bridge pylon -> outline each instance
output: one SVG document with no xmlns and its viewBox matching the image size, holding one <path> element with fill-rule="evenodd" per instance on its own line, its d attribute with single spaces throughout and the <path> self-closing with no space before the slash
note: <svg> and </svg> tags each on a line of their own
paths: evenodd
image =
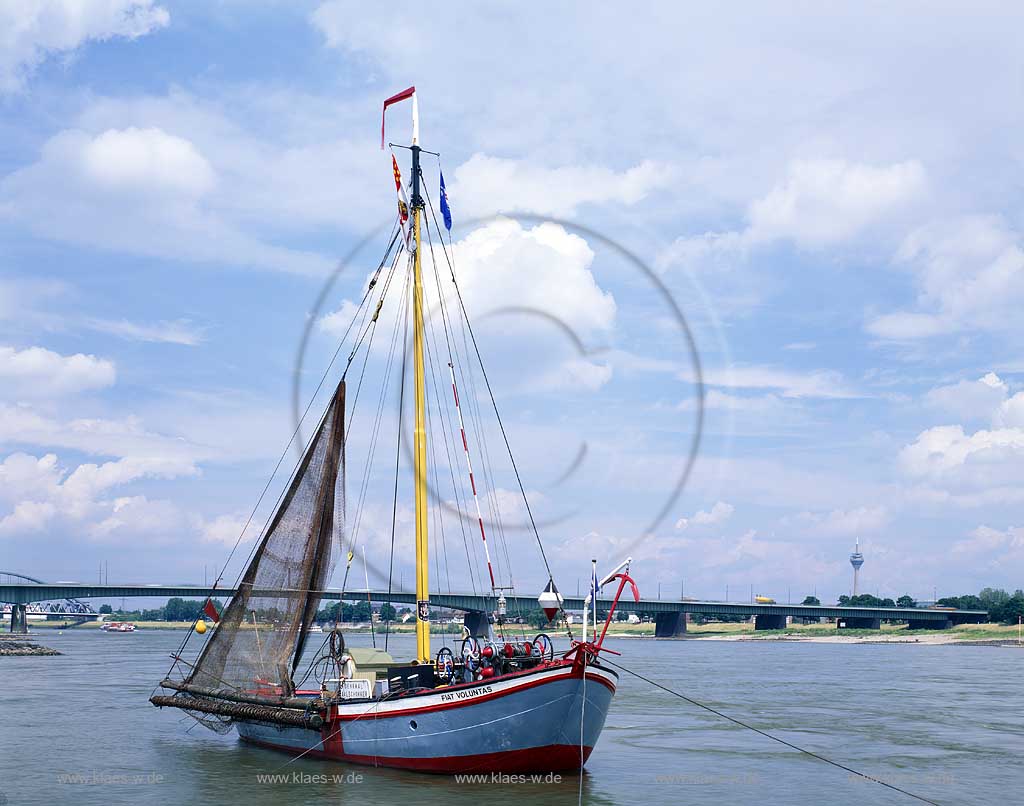
<svg viewBox="0 0 1024 806">
<path fill-rule="evenodd" d="M 10 632 L 14 634 L 28 634 L 27 615 L 27 604 L 13 604 L 11 608 L 11 613 Z"/>
</svg>

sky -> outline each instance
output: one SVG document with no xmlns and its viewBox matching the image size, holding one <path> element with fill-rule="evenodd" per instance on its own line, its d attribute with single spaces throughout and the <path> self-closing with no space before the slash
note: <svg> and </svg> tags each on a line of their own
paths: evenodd
<svg viewBox="0 0 1024 806">
<path fill-rule="evenodd" d="M 0 1 L 0 568 L 46 579 L 92 582 L 106 563 L 111 582 L 172 584 L 212 579 L 230 556 L 226 577 L 237 574 L 296 458 L 291 449 L 246 531 L 242 530 L 294 429 L 293 380 L 303 406 L 311 397 L 383 251 L 396 208 L 389 152 L 378 148 L 382 99 L 415 84 L 421 119 L 425 182 L 433 197 L 443 167 L 455 223 L 451 256 L 555 581 L 564 592 L 629 554 L 643 595 L 832 600 L 851 589 L 850 551 L 860 541 L 862 592 L 921 598 L 1024 585 L 1024 244 L 1021 11 L 1008 4 L 773 4 L 769 10 L 650 2 L 626 9 L 575 3 L 402 10 L 344 2 Z M 370 585 L 387 585 L 398 409 L 394 383 L 384 389 L 380 443 L 371 455 L 374 414 L 401 297 L 397 283 L 367 361 L 366 411 L 354 411 L 348 448 L 348 537 L 368 554 Z M 546 576 L 481 378 L 464 360 L 464 405 L 498 576 L 539 594 Z M 458 442 L 432 435 L 440 512 L 431 523 L 435 588 L 467 591 L 482 584 L 478 538 L 451 510 L 471 511 Z M 395 586 L 411 586 L 412 494 L 404 458 L 395 529 Z M 409 105 L 388 111 L 388 140 L 409 143 Z M 452 418 L 447 395 L 434 396 L 433 417 Z M 447 370 L 435 316 L 436 370 Z M 699 447 L 680 491 L 699 424 Z M 394 150 L 408 178 L 408 151 Z"/>
</svg>

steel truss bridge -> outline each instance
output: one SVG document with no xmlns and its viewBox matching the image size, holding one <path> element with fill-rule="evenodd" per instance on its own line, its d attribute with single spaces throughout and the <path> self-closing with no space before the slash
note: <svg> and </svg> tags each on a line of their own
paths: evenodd
<svg viewBox="0 0 1024 806">
<path fill-rule="evenodd" d="M 906 620 L 913 629 L 945 629 L 955 624 L 984 622 L 989 617 L 987 611 L 884 607 L 855 607 L 819 605 L 770 604 L 684 600 L 678 601 L 641 599 L 638 603 L 625 595 L 619 602 L 619 610 L 655 615 L 657 636 L 670 637 L 684 633 L 688 614 L 754 617 L 757 629 L 782 629 L 790 618 L 813 619 L 835 619 L 838 628 L 878 628 L 881 620 Z M 35 602 L 66 601 L 81 603 L 81 599 L 154 597 L 159 598 L 230 598 L 236 591 L 231 588 L 215 589 L 208 586 L 186 585 L 102 585 L 30 582 L 12 583 L 4 581 L 4 576 L 26 578 L 0 571 L 0 601 L 22 606 Z M 488 594 L 462 593 L 432 593 L 430 599 L 432 606 L 473 613 L 492 613 L 497 605 L 495 597 Z M 364 601 L 368 598 L 375 602 L 416 605 L 415 593 L 403 591 L 363 590 L 344 591 L 326 590 L 319 593 L 322 601 Z M 508 613 L 512 617 L 538 608 L 537 600 L 529 596 L 506 596 Z M 565 596 L 563 607 L 568 611 L 582 611 L 584 603 L 582 596 Z M 611 604 L 611 598 L 598 598 L 597 610 L 606 610 Z M 279 595 L 288 591 L 258 592 Z"/>
</svg>

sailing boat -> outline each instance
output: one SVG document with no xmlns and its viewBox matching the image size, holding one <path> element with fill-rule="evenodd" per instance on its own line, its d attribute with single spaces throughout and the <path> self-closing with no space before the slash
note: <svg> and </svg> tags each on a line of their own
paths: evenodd
<svg viewBox="0 0 1024 806">
<path fill-rule="evenodd" d="M 450 440 L 463 447 L 489 576 L 491 617 L 471 618 L 458 655 L 446 646 L 432 653 L 428 575 L 427 396 L 425 359 L 423 231 L 430 226 L 424 202 L 415 87 L 388 98 L 383 107 L 412 99 L 413 129 L 411 152 L 411 204 L 393 156 L 399 210 L 392 240 L 363 300 L 363 317 L 355 332 L 366 334 L 377 321 L 388 289 L 398 287 L 405 263 L 406 322 L 411 321 L 414 407 L 413 474 L 415 494 L 416 654 L 404 663 L 382 650 L 346 649 L 342 633 L 335 627 L 304 675 L 299 674 L 308 635 L 314 630 L 317 609 L 346 537 L 345 503 L 346 377 L 358 343 L 272 517 L 268 522 L 218 626 L 193 664 L 179 652 L 161 687 L 174 693 L 152 696 L 154 706 L 181 708 L 215 731 L 235 729 L 242 740 L 289 753 L 433 773 L 486 772 L 519 773 L 581 769 L 598 741 L 617 683 L 617 675 L 600 657 L 609 623 L 626 584 L 639 600 L 627 559 L 601 580 L 593 563 L 591 593 L 585 603 L 582 637 L 575 641 L 546 560 L 548 583 L 538 599 L 549 620 L 558 617 L 569 632 L 570 649 L 557 653 L 548 634 L 516 639 L 507 628 L 505 590 L 495 581 L 458 395 L 453 357 L 448 362 L 461 440 Z M 597 590 L 617 579 L 618 588 L 598 637 Z M 450 232 L 450 216 L 441 178 L 442 210 Z M 320 688 L 300 688 L 312 676 Z M 451 280 L 465 316 L 452 268 Z M 378 282 L 386 264 L 392 271 Z M 438 241 L 445 244 L 434 216 Z M 592 630 L 586 623 L 593 606 Z"/>
</svg>

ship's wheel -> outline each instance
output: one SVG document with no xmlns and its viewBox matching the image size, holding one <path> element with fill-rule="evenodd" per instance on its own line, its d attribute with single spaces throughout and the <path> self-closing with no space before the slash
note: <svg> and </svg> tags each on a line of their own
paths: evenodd
<svg viewBox="0 0 1024 806">
<path fill-rule="evenodd" d="M 553 642 L 547 634 L 541 633 L 535 637 L 533 644 L 535 650 L 543 660 L 549 662 L 553 660 L 554 652 Z"/>
<path fill-rule="evenodd" d="M 466 682 L 473 680 L 476 672 L 480 666 L 480 645 L 478 640 L 474 636 L 469 636 L 464 639 L 462 644 L 461 655 L 464 667 L 464 677 Z"/>
<path fill-rule="evenodd" d="M 455 673 L 455 665 L 454 656 L 450 648 L 444 647 L 438 651 L 436 658 L 435 667 L 437 676 L 449 684 L 454 683 Z"/>
</svg>

